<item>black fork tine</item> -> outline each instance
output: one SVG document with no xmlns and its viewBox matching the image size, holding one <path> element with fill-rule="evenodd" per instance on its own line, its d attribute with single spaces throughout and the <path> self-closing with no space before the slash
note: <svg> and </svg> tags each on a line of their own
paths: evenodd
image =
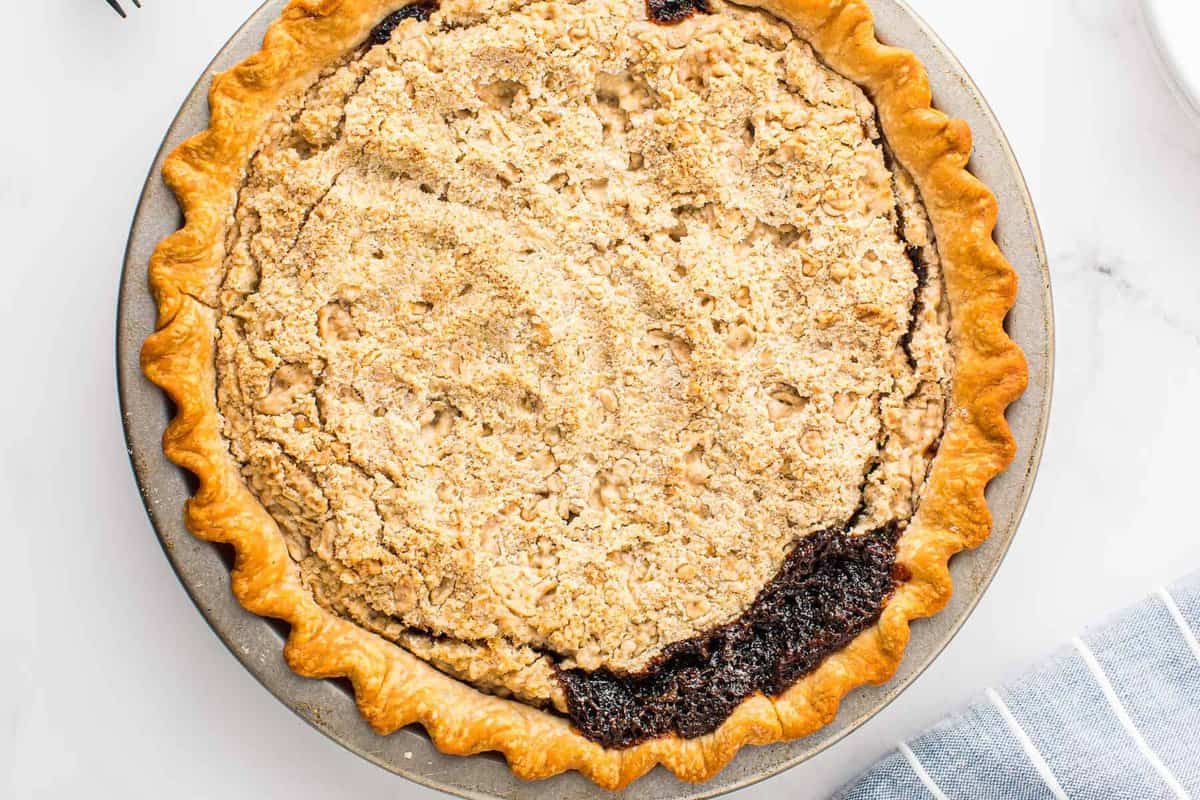
<svg viewBox="0 0 1200 800">
<path fill-rule="evenodd" d="M 115 10 L 122 18 L 126 18 L 126 13 L 117 0 L 106 0 L 109 6 Z M 141 8 L 140 0 L 131 0 L 134 6 L 138 8 Z"/>
</svg>

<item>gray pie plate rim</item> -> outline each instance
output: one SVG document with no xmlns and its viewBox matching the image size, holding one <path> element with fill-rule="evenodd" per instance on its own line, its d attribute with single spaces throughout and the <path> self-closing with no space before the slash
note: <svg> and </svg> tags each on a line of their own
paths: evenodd
<svg viewBox="0 0 1200 800">
<path fill-rule="evenodd" d="M 807 760 L 857 729 L 913 682 L 950 641 L 978 603 L 1009 548 L 1032 489 L 1046 433 L 1052 392 L 1054 338 L 1049 269 L 1039 226 L 1026 183 L 997 120 L 964 68 L 922 20 L 900 0 L 871 0 L 881 40 L 914 50 L 929 70 L 937 107 L 970 123 L 976 143 L 970 169 L 996 193 L 1001 207 L 996 239 L 1020 276 L 1019 296 L 1006 327 L 1024 350 L 1030 364 L 1030 389 L 1007 413 L 1018 444 L 1017 460 L 987 490 L 995 521 L 993 533 L 984 545 L 951 559 L 955 593 L 947 608 L 931 619 L 915 621 L 905 658 L 891 681 L 881 686 L 861 687 L 846 697 L 834 722 L 807 738 L 761 747 L 745 747 L 723 771 L 703 785 L 681 782 L 660 766 L 622 792 L 605 792 L 574 772 L 530 784 L 515 778 L 497 753 L 460 757 L 439 753 L 421 728 L 411 726 L 384 738 L 362 720 L 343 682 L 300 678 L 288 668 L 281 655 L 286 629 L 240 608 L 229 589 L 229 551 L 193 538 L 183 526 L 182 505 L 189 495 L 190 477 L 165 459 L 159 443 L 170 413 L 167 398 L 141 375 L 138 350 L 154 324 L 154 305 L 149 293 L 145 267 L 155 244 L 181 224 L 178 206 L 160 178 L 163 159 L 181 140 L 207 126 L 207 91 L 211 76 L 257 50 L 266 26 L 276 17 L 286 0 L 269 0 L 251 16 L 220 51 L 185 100 L 153 162 L 134 218 L 124 262 L 117 313 L 117 367 L 121 412 L 131 464 L 149 516 L 168 559 L 194 603 L 234 656 L 281 702 L 334 741 L 375 764 L 425 786 L 468 798 L 554 798 L 564 800 L 601 796 L 686 800 L 711 797 L 753 784 Z"/>
</svg>

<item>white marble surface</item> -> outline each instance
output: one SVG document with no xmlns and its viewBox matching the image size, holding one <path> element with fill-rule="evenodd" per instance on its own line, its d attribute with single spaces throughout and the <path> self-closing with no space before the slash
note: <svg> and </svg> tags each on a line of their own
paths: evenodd
<svg viewBox="0 0 1200 800">
<path fill-rule="evenodd" d="M 229 798 L 434 797 L 336 747 L 276 702 L 228 654 L 189 603 L 154 540 L 130 475 L 118 422 L 113 365 L 114 295 L 125 237 L 145 170 L 178 104 L 217 47 L 251 10 L 252 0 L 150 0 L 123 23 L 98 0 L 3 1 L 6 15 L 0 181 L 2 375 L 0 397 L 0 518 L 3 522 L 0 647 L 0 797 Z M 1004 4 L 912 0 L 962 59 L 994 106 L 1026 171 L 1045 228 L 1057 300 L 1058 364 L 1055 410 L 1039 483 L 1010 555 L 979 609 L 942 657 L 896 702 L 851 737 L 808 763 L 744 793 L 748 797 L 822 798 L 895 744 L 966 703 L 977 690 L 1012 676 L 1096 616 L 1200 565 L 1200 535 L 1187 504 L 1195 497 L 1200 428 L 1200 132 L 1177 107 L 1156 69 L 1132 0 L 1012 0 Z"/>
</svg>

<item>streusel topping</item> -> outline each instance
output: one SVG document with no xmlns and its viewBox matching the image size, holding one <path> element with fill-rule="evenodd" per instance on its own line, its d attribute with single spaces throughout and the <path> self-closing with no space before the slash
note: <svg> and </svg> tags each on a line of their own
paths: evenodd
<svg viewBox="0 0 1200 800">
<path fill-rule="evenodd" d="M 940 271 L 931 230 L 909 178 L 886 157 L 872 105 L 856 86 L 824 67 L 786 25 L 765 14 L 723 4 L 668 28 L 648 22 L 642 0 L 524 3 L 461 0 L 399 23 L 386 43 L 365 47 L 283 105 L 247 172 L 227 241 L 226 277 L 219 294 L 218 399 L 230 448 L 249 485 L 284 530 L 305 582 L 322 604 L 484 689 L 564 706 L 554 669 L 641 671 L 668 645 L 732 621 L 752 603 L 802 537 L 839 527 L 870 531 L 911 518 L 942 428 L 951 365 Z"/>
</svg>

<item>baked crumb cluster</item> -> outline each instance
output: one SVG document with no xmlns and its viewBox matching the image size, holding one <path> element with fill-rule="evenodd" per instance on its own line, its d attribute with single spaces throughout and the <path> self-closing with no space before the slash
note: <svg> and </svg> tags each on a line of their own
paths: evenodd
<svg viewBox="0 0 1200 800">
<path fill-rule="evenodd" d="M 822 66 L 787 26 L 766 14 L 723 4 L 669 28 L 647 22 L 643 0 L 525 3 L 444 2 L 428 21 L 405 19 L 385 44 L 365 48 L 283 105 L 249 167 L 227 238 L 226 274 L 219 296 L 218 401 L 230 447 L 250 487 L 282 527 L 305 582 L 321 604 L 483 689 L 564 708 L 556 668 L 643 671 L 666 646 L 731 621 L 749 606 L 802 536 L 847 526 L 863 532 L 911 518 L 941 433 L 952 368 L 940 268 L 929 224 L 909 177 L 885 157 L 872 104 L 856 86 Z"/>
</svg>

